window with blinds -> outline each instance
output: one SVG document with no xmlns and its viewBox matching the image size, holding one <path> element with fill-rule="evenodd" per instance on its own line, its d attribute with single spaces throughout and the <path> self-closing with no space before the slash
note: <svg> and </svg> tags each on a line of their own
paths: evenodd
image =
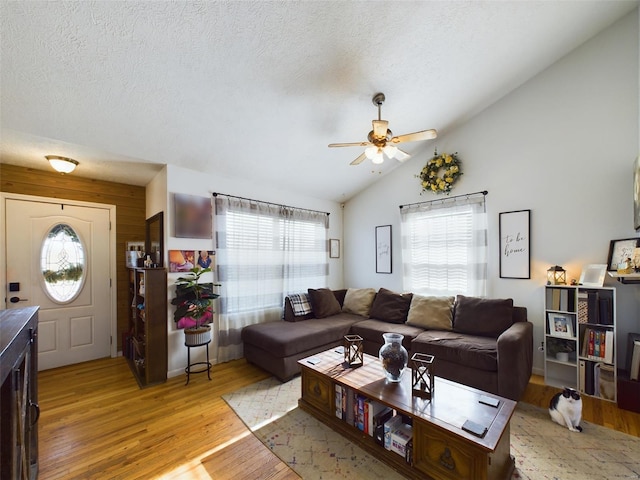
<svg viewBox="0 0 640 480">
<path fill-rule="evenodd" d="M 280 211 L 276 213 L 268 209 L 262 211 L 258 209 L 240 211 L 232 208 L 224 213 L 224 226 L 219 232 L 224 238 L 222 243 L 218 237 L 221 262 L 218 266 L 220 282 L 229 287 L 229 295 L 224 301 L 227 313 L 248 312 L 267 308 L 281 308 L 286 294 L 305 292 L 309 288 L 326 287 L 328 271 L 326 215 L 285 215 Z"/>
<path fill-rule="evenodd" d="M 402 247 L 404 288 L 418 294 L 443 296 L 461 294 L 465 295 L 482 296 L 486 294 L 486 219 L 483 196 L 481 204 L 473 201 L 452 202 L 448 205 L 422 205 L 402 208 Z"/>
</svg>

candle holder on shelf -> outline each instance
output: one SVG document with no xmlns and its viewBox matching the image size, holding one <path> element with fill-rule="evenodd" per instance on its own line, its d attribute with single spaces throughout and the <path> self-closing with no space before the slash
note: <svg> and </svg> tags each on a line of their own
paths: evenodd
<svg viewBox="0 0 640 480">
<path fill-rule="evenodd" d="M 363 365 L 363 339 L 358 335 L 344 335 L 344 361 L 349 367 L 354 368 L 359 367 Z"/>
<path fill-rule="evenodd" d="M 412 381 L 412 391 L 413 395 L 429 399 L 433 398 L 434 390 L 434 364 L 435 356 L 421 353 L 415 353 L 411 359 Z"/>
<path fill-rule="evenodd" d="M 566 285 L 566 272 L 562 266 L 555 265 L 551 267 L 547 270 L 547 285 Z"/>
</svg>

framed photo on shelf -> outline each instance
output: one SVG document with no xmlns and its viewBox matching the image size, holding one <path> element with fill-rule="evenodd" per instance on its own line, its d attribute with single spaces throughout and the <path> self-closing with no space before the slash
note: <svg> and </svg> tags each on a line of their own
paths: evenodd
<svg viewBox="0 0 640 480">
<path fill-rule="evenodd" d="M 634 259 L 634 252 L 635 248 L 640 247 L 640 238 L 626 238 L 628 239 L 611 240 L 609 249 L 607 265 L 607 270 L 612 271 L 616 271 L 618 268 L 618 264 L 630 258 Z"/>
<path fill-rule="evenodd" d="M 548 319 L 549 333 L 554 336 L 567 337 L 574 337 L 573 325 L 572 321 L 571 316 L 563 314 L 551 312 L 547 312 Z"/>
<path fill-rule="evenodd" d="M 329 242 L 329 257 L 332 258 L 340 258 L 340 240 L 338 239 L 330 239 Z"/>
<path fill-rule="evenodd" d="M 530 216 L 531 210 L 522 210 L 518 211 L 504 212 L 499 214 L 499 243 L 500 247 L 499 258 L 500 262 L 499 266 L 500 278 L 527 279 L 531 279 L 530 260 Z"/>
<path fill-rule="evenodd" d="M 376 226 L 375 229 L 376 257 L 376 273 L 392 274 L 392 248 L 391 225 Z"/>
<path fill-rule="evenodd" d="M 607 269 L 607 265 L 601 264 L 591 264 L 585 266 L 582 271 L 580 276 L 579 285 L 590 287 L 602 287 L 603 285 Z"/>
</svg>

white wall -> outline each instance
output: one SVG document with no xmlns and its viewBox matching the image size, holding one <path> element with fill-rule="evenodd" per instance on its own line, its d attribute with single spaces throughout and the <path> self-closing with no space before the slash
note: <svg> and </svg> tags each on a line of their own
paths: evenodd
<svg viewBox="0 0 640 480">
<path fill-rule="evenodd" d="M 213 192 L 229 194 L 270 202 L 284 204 L 297 207 L 329 212 L 329 238 L 337 238 L 342 240 L 342 209 L 338 203 L 313 198 L 273 188 L 254 179 L 249 175 L 245 178 L 232 178 L 205 174 L 169 164 L 147 187 L 147 217 L 164 209 L 165 235 L 165 259 L 169 250 L 215 250 L 214 240 L 175 238 L 173 224 L 173 201 L 172 194 L 177 193 L 201 196 L 210 198 Z M 173 376 L 183 373 L 187 361 L 182 330 L 176 329 L 173 314 L 174 307 L 169 303 L 175 292 L 174 282 L 180 273 L 168 273 L 168 346 L 169 356 L 168 375 Z M 328 286 L 335 289 L 343 286 L 342 254 L 340 259 L 329 259 L 329 273 Z M 202 360 L 204 356 L 204 349 L 194 349 L 192 353 L 192 361 Z M 210 347 L 211 360 L 216 363 L 215 332 L 214 341 Z"/>
<path fill-rule="evenodd" d="M 516 304 L 527 307 L 529 318 L 534 324 L 534 346 L 539 346 L 543 338 L 543 290 L 548 266 L 562 264 L 568 271 L 568 278 L 579 278 L 583 264 L 606 263 L 609 240 L 636 236 L 633 225 L 632 164 L 639 151 L 639 89 L 638 14 L 636 10 L 460 127 L 437 139 L 428 152 L 412 159 L 348 202 L 345 208 L 345 287 L 371 286 L 402 290 L 399 205 L 439 198 L 434 194 L 421 195 L 417 175 L 437 145 L 438 152 L 458 152 L 463 164 L 463 175 L 453 189 L 452 195 L 488 190 L 489 246 L 488 297 L 512 297 Z M 499 279 L 498 267 L 498 213 L 522 209 L 532 209 L 532 280 Z M 640 287 L 609 283 L 618 287 L 618 339 L 625 339 L 619 343 L 618 360 L 622 360 L 627 331 L 640 331 Z M 374 226 L 391 224 L 393 229 L 393 275 L 375 274 Z M 543 367 L 542 354 L 536 350 L 533 363 L 538 374 Z"/>
</svg>

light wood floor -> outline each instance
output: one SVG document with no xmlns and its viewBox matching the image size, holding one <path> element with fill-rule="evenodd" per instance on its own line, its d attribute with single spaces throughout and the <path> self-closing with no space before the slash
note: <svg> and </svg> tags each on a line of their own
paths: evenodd
<svg viewBox="0 0 640 480">
<path fill-rule="evenodd" d="M 217 365 L 212 368 L 212 381 L 208 381 L 205 375 L 194 375 L 187 387 L 182 376 L 171 379 L 165 384 L 140 390 L 124 359 L 120 357 L 39 372 L 39 401 L 42 413 L 39 423 L 40 451 L 40 480 L 57 479 L 218 479 L 296 479 L 300 478 L 255 438 L 222 399 L 222 395 L 268 377 L 266 373 L 242 360 Z M 640 437 L 640 414 L 618 409 L 615 404 L 585 397 L 583 411 L 585 420 Z M 534 376 L 525 393 L 524 401 L 546 407 L 555 389 L 544 386 L 541 377 Z"/>
</svg>

